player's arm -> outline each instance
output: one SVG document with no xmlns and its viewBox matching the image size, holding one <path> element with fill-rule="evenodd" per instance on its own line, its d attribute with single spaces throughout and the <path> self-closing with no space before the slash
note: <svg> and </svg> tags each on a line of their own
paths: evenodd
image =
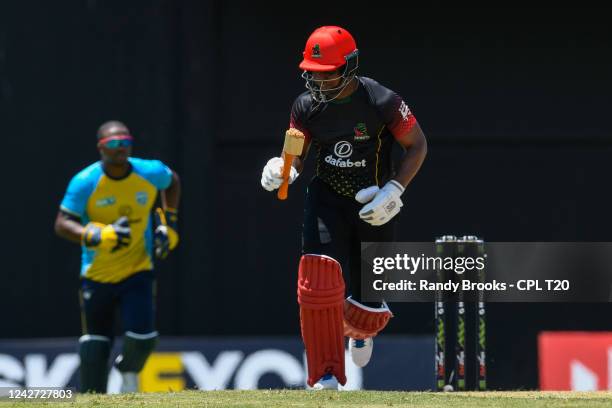
<svg viewBox="0 0 612 408">
<path fill-rule="evenodd" d="M 304 168 L 304 163 L 309 149 L 311 138 L 307 128 L 303 125 L 305 116 L 306 108 L 302 97 L 298 97 L 294 103 L 291 110 L 289 125 L 289 130 L 296 129 L 300 131 L 304 136 L 302 149 L 300 155 L 295 155 L 292 160 L 288 183 L 292 184 Z M 279 188 L 283 182 L 282 172 L 284 165 L 283 154 L 282 150 L 280 156 L 271 158 L 266 164 L 262 172 L 261 183 L 262 187 L 268 191 L 273 191 Z"/>
<path fill-rule="evenodd" d="M 108 225 L 93 221 L 84 226 L 81 221 L 86 212 L 86 206 L 94 185 L 91 179 L 79 172 L 70 182 L 61 204 L 55 223 L 55 231 L 57 235 L 72 242 L 77 242 L 89 248 L 110 250 L 112 252 L 129 245 L 131 241 L 131 235 L 128 218 L 124 216 L 119 218 L 113 223 Z"/>
<path fill-rule="evenodd" d="M 171 183 L 168 188 L 160 192 L 162 203 L 164 209 L 178 209 L 181 193 L 181 188 L 180 179 L 178 175 L 175 171 L 172 171 L 172 179 Z"/>
<path fill-rule="evenodd" d="M 427 142 L 425 136 L 417 121 L 406 134 L 396 138 L 397 142 L 404 148 L 405 153 L 398 167 L 397 173 L 394 179 L 398 182 L 405 188 L 412 180 L 419 170 L 427 154 Z"/>
<path fill-rule="evenodd" d="M 56 235 L 69 241 L 77 243 L 81 243 L 81 238 L 83 234 L 84 230 L 79 217 L 69 214 L 60 210 L 57 214 L 54 227 Z"/>
<path fill-rule="evenodd" d="M 297 170 L 298 174 L 302 173 L 306 159 L 308 155 L 309 150 L 311 143 L 311 139 L 309 138 L 305 138 L 303 149 L 302 153 L 298 156 L 294 157 L 292 165 Z"/>
<path fill-rule="evenodd" d="M 178 244 L 179 240 L 178 227 L 178 207 L 180 202 L 181 190 L 180 178 L 176 172 L 172 170 L 172 175 L 170 185 L 166 188 L 160 191 L 160 196 L 163 208 L 157 208 L 155 212 L 155 225 L 156 223 L 154 238 L 156 256 L 161 259 L 165 259 L 169 255 L 170 251 L 174 250 Z"/>
<path fill-rule="evenodd" d="M 311 145 L 312 137 L 308 129 L 304 125 L 305 107 L 296 101 L 292 107 L 289 126 L 298 130 L 305 135 L 301 154 L 293 159 L 292 165 L 296 170 L 298 174 L 302 173 L 309 150 Z"/>
<path fill-rule="evenodd" d="M 401 197 L 406 187 L 412 180 L 421 167 L 427 152 L 427 144 L 425 136 L 410 109 L 398 95 L 383 87 L 375 86 L 379 110 L 383 115 L 387 127 L 395 139 L 404 149 L 404 155 L 398 167 L 397 174 L 382 187 L 372 186 L 359 191 L 354 198 L 365 206 L 359 212 L 360 218 L 371 225 L 378 226 L 386 223 L 400 212 L 403 203 Z"/>
</svg>

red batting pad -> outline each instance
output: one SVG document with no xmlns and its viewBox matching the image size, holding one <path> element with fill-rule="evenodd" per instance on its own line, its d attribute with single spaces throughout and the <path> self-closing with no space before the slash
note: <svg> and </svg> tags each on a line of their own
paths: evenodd
<svg viewBox="0 0 612 408">
<path fill-rule="evenodd" d="M 345 287 L 340 264 L 332 258 L 324 256 L 307 254 L 302 256 L 299 267 L 297 296 L 300 307 L 301 331 L 306 351 L 308 370 L 308 385 L 312 387 L 325 374 L 333 374 L 342 386 L 346 383 L 345 366 L 345 355 L 343 329 L 343 308 Z"/>
<path fill-rule="evenodd" d="M 363 339 L 376 336 L 387 324 L 389 320 L 393 315 L 386 306 L 376 309 L 364 306 L 353 300 L 347 299 L 344 304 L 344 335 L 356 339 Z"/>
</svg>

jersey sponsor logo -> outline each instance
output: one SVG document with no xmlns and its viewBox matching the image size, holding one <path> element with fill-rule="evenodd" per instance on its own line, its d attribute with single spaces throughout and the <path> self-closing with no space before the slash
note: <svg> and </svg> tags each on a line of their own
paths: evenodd
<svg viewBox="0 0 612 408">
<path fill-rule="evenodd" d="M 138 204 L 143 205 L 143 206 L 147 204 L 148 200 L 148 196 L 147 192 L 137 192 L 136 195 L 136 200 Z"/>
<path fill-rule="evenodd" d="M 96 207 L 105 207 L 110 206 L 116 203 L 116 198 L 113 196 L 109 196 L 111 197 L 106 197 L 96 200 Z"/>
<path fill-rule="evenodd" d="M 351 156 L 353 152 L 353 148 L 351 144 L 347 141 L 340 141 L 335 144 L 334 149 L 334 153 L 337 157 L 342 158 L 347 158 Z"/>
<path fill-rule="evenodd" d="M 368 133 L 365 123 L 357 123 L 353 129 L 355 134 L 354 139 L 356 141 L 365 141 L 369 139 L 370 139 L 370 135 Z"/>
<path fill-rule="evenodd" d="M 407 121 L 409 116 L 411 115 L 411 112 L 409 108 L 405 103 L 403 100 L 402 101 L 398 110 L 400 114 L 401 114 L 404 121 Z"/>
<path fill-rule="evenodd" d="M 331 156 L 333 155 L 329 155 L 325 157 L 325 162 L 333 166 L 343 168 L 366 167 L 366 161 L 367 160 L 363 159 L 359 161 L 352 161 L 349 159 L 344 160 L 340 158 L 335 158 Z"/>
<path fill-rule="evenodd" d="M 325 157 L 325 162 L 333 166 L 341 168 L 366 167 L 366 160 L 364 159 L 357 161 L 352 161 L 348 158 L 353 154 L 353 148 L 351 144 L 347 141 L 340 141 L 335 144 L 334 149 L 334 155 L 338 157 L 334 157 L 330 154 Z"/>
</svg>

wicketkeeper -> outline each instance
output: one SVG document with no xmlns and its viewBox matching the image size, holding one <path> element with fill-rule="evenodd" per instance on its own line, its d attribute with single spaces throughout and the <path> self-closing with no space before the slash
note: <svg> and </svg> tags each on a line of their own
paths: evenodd
<svg viewBox="0 0 612 408">
<path fill-rule="evenodd" d="M 419 169 L 426 155 L 426 139 L 412 112 L 400 96 L 371 79 L 357 75 L 358 63 L 358 50 L 351 34 L 342 27 L 324 26 L 315 30 L 307 40 L 300 67 L 308 91 L 298 96 L 292 107 L 288 132 L 283 156 L 270 159 L 263 170 L 261 184 L 268 192 L 277 189 L 284 183 L 292 183 L 301 172 L 310 147 L 316 147 L 316 174 L 310 182 L 306 191 L 303 231 L 303 246 L 298 275 L 298 301 L 300 305 L 301 331 L 306 350 L 308 370 L 307 384 L 315 389 L 337 389 L 339 382 L 344 385 L 346 381 L 344 362 L 344 336 L 348 336 L 350 354 L 356 365 L 363 367 L 369 362 L 373 347 L 373 339 L 386 325 L 392 315 L 386 303 L 365 303 L 360 298 L 360 242 L 393 242 L 397 217 L 403 205 L 402 194 Z M 405 151 L 399 166 L 395 168 L 390 157 L 393 143 L 398 143 Z M 295 132 L 304 135 L 296 154 L 291 137 L 297 140 Z M 287 153 L 296 155 L 289 168 L 283 157 L 291 157 Z M 345 278 L 348 282 L 348 292 L 345 288 Z"/>
<path fill-rule="evenodd" d="M 120 122 L 112 121 L 104 124 L 98 129 L 97 144 L 101 160 L 80 171 L 70 182 L 56 218 L 55 227 L 57 235 L 81 245 L 82 251 L 81 282 L 80 297 L 83 335 L 79 338 L 80 370 L 80 391 L 106 393 L 109 368 L 109 357 L 114 337 L 114 316 L 117 307 L 120 313 L 124 335 L 123 350 L 114 363 L 122 375 L 121 392 L 134 392 L 138 390 L 137 376 L 156 344 L 158 334 L 155 328 L 155 293 L 154 256 L 164 258 L 178 245 L 177 211 L 180 195 L 180 183 L 177 174 L 161 162 L 130 157 L 133 138 L 126 126 Z M 152 212 L 159 191 L 163 208 Z"/>
</svg>

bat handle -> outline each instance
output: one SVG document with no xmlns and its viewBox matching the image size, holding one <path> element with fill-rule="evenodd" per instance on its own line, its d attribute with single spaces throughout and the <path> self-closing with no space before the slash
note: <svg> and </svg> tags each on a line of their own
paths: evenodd
<svg viewBox="0 0 612 408">
<path fill-rule="evenodd" d="M 288 194 L 289 178 L 292 164 L 293 160 L 293 155 L 283 152 L 284 160 L 283 172 L 282 173 L 283 181 L 281 185 L 278 190 L 277 196 L 279 200 L 284 200 L 287 198 Z"/>
</svg>

